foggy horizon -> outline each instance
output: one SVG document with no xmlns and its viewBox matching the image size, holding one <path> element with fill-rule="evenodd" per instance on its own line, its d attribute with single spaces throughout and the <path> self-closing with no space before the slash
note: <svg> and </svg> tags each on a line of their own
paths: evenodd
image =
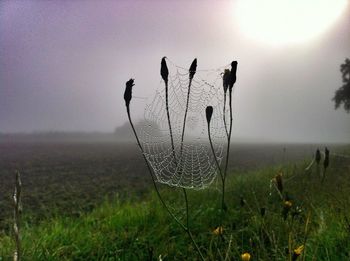
<svg viewBox="0 0 350 261">
<path fill-rule="evenodd" d="M 241 30 L 235 13 L 236 1 L 190 1 L 168 2 L 154 1 L 150 2 L 134 1 L 64 1 L 37 2 L 31 1 L 1 1 L 0 6 L 0 133 L 90 132 L 113 133 L 116 127 L 123 125 L 127 120 L 123 95 L 126 80 L 135 78 L 134 97 L 131 105 L 134 121 L 142 120 L 145 105 L 151 101 L 156 90 L 162 87 L 161 77 L 159 72 L 161 57 L 166 56 L 177 65 L 188 68 L 194 58 L 198 58 L 198 70 L 213 69 L 229 64 L 233 59 L 238 61 L 237 81 L 233 99 L 234 118 L 232 135 L 234 139 L 319 143 L 335 142 L 350 143 L 350 115 L 342 108 L 334 110 L 333 94 L 342 84 L 340 66 L 350 54 L 350 2 L 340 16 L 323 32 L 306 42 L 275 45 L 253 40 Z"/>
</svg>

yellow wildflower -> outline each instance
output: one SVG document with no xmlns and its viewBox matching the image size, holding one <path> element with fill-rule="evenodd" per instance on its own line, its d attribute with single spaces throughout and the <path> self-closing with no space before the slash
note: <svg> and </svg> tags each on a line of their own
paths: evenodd
<svg viewBox="0 0 350 261">
<path fill-rule="evenodd" d="M 246 252 L 242 254 L 241 257 L 242 261 L 249 261 L 251 259 L 251 255 L 247 252 Z"/>
<path fill-rule="evenodd" d="M 294 249 L 293 253 L 294 251 L 294 255 L 298 255 L 297 256 L 301 255 L 301 254 L 304 249 L 304 245 L 300 245 L 298 248 Z"/>
<path fill-rule="evenodd" d="M 292 202 L 290 200 L 286 200 L 284 203 L 284 207 L 288 209 L 292 207 Z"/>
<path fill-rule="evenodd" d="M 223 228 L 224 227 L 221 226 L 217 227 L 217 228 L 213 230 L 213 234 L 215 235 L 219 235 L 223 234 Z"/>
</svg>

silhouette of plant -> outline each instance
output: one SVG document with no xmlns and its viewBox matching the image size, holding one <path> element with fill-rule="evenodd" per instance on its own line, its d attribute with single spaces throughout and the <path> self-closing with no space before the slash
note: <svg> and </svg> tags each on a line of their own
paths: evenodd
<svg viewBox="0 0 350 261">
<path fill-rule="evenodd" d="M 341 64 L 340 69 L 342 76 L 343 85 L 336 91 L 334 96 L 332 100 L 335 102 L 335 109 L 337 109 L 343 104 L 345 111 L 350 112 L 350 59 L 347 58 L 343 64 Z"/>
</svg>

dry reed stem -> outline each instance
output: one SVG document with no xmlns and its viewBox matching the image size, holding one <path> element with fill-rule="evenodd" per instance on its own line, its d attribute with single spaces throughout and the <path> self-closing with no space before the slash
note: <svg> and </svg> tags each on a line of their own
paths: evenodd
<svg viewBox="0 0 350 261">
<path fill-rule="evenodd" d="M 15 171 L 15 188 L 13 196 L 14 212 L 14 226 L 13 224 L 14 236 L 15 245 L 14 258 L 13 256 L 14 261 L 18 261 L 21 260 L 21 250 L 20 229 L 20 225 L 21 205 L 21 191 L 22 185 L 19 171 Z"/>
</svg>

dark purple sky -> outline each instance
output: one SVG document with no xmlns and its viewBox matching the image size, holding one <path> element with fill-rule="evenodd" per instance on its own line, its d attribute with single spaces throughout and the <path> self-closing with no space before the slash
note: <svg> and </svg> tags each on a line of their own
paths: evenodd
<svg viewBox="0 0 350 261">
<path fill-rule="evenodd" d="M 34 1 L 0 1 L 0 132 L 65 131 L 110 131 L 127 120 L 122 97 L 126 80 L 133 76 L 136 80 L 135 95 L 150 98 L 160 83 L 159 67 L 161 57 L 166 56 L 178 64 L 186 67 L 197 56 L 199 68 L 215 68 L 226 64 L 235 59 L 239 61 L 239 70 L 234 109 L 236 113 L 234 136 L 266 140 L 315 141 L 350 141 L 350 115 L 341 110 L 335 111 L 331 99 L 335 91 L 341 84 L 340 64 L 350 55 L 350 8 L 326 31 L 315 39 L 307 43 L 273 47 L 246 38 L 240 31 L 234 17 L 234 1 Z M 134 114 L 140 118 L 145 104 L 145 100 L 139 100 L 135 103 Z"/>
</svg>

